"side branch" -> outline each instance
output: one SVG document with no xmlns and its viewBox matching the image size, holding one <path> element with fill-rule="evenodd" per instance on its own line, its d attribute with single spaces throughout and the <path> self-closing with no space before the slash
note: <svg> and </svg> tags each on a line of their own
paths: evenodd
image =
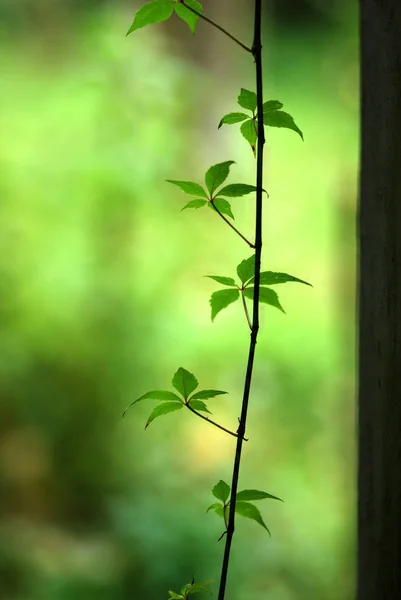
<svg viewBox="0 0 401 600">
<path fill-rule="evenodd" d="M 179 2 L 185 6 L 189 10 L 208 23 L 216 28 L 236 43 L 246 51 L 252 54 L 252 49 L 242 42 L 235 37 L 222 27 L 201 13 L 200 13 L 191 7 L 187 4 L 186 4 L 184 0 L 179 0 Z"/>
<path fill-rule="evenodd" d="M 256 246 L 251 242 L 225 217 L 219 210 L 216 206 L 214 202 L 214 200 L 210 200 L 211 204 L 215 210 L 231 229 L 233 229 L 253 250 Z"/>
<path fill-rule="evenodd" d="M 203 419 L 232 436 L 238 438 L 238 432 L 234 432 L 217 423 L 194 409 L 188 404 L 185 403 L 185 406 L 192 412 L 199 417 Z M 248 439 L 244 437 L 243 436 L 244 441 L 248 441 Z"/>
</svg>

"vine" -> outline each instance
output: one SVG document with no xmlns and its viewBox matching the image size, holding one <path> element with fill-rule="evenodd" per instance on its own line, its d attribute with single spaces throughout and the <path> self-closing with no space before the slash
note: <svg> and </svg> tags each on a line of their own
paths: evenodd
<svg viewBox="0 0 401 600">
<path fill-rule="evenodd" d="M 238 430 L 234 431 L 216 422 L 206 415 L 211 414 L 206 402 L 228 392 L 220 390 L 206 389 L 195 392 L 199 385 L 195 376 L 181 366 L 172 378 L 172 386 L 177 391 L 159 390 L 149 391 L 132 402 L 124 411 L 123 416 L 130 407 L 143 400 L 157 400 L 162 401 L 152 411 L 145 425 L 145 429 L 158 417 L 187 408 L 195 415 L 237 439 L 230 486 L 221 479 L 212 489 L 212 494 L 219 502 L 209 505 L 207 512 L 212 510 L 224 520 L 225 529 L 219 539 L 226 538 L 217 600 L 224 600 L 236 514 L 254 520 L 270 533 L 258 508 L 251 502 L 266 499 L 282 500 L 274 495 L 255 489 L 238 491 L 238 484 L 243 442 L 248 441 L 245 437 L 248 408 L 256 346 L 259 329 L 259 303 L 265 303 L 284 312 L 277 293 L 271 286 L 291 282 L 312 285 L 305 281 L 285 273 L 261 270 L 263 193 L 268 194 L 263 188 L 263 155 L 265 140 L 265 126 L 292 129 L 303 139 L 303 134 L 290 115 L 282 110 L 283 104 L 276 100 L 263 101 L 262 36 L 262 0 L 255 0 L 253 41 L 252 46 L 248 46 L 225 29 L 203 14 L 202 5 L 196 0 L 155 0 L 144 5 L 137 13 L 127 35 L 145 26 L 165 21 L 174 13 L 188 25 L 191 31 L 195 33 L 197 22 L 201 19 L 217 29 L 253 57 L 255 68 L 256 92 L 242 88 L 237 101 L 242 111 L 231 112 L 222 117 L 218 126 L 240 124 L 240 132 L 249 145 L 256 160 L 256 185 L 241 183 L 231 183 L 223 186 L 235 161 L 229 160 L 211 166 L 205 173 L 204 184 L 183 180 L 166 180 L 193 197 L 181 210 L 208 207 L 244 242 L 254 250 L 254 254 L 241 262 L 236 270 L 240 282 L 231 277 L 216 275 L 206 275 L 226 288 L 213 292 L 210 301 L 212 322 L 221 310 L 241 299 L 250 334 L 249 350 Z M 241 197 L 256 193 L 254 242 L 233 225 L 234 216 L 228 199 Z M 205 590 L 210 581 L 196 583 L 193 579 L 178 592 L 168 591 L 171 599 L 186 600 L 194 593 Z M 247 300 L 252 302 L 252 312 L 248 310 Z"/>
</svg>

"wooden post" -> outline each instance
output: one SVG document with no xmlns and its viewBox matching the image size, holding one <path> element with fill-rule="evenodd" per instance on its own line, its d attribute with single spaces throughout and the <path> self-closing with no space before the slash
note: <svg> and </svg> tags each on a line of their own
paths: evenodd
<svg viewBox="0 0 401 600">
<path fill-rule="evenodd" d="M 359 226 L 359 383 L 358 554 L 357 600 L 394 600 L 401 591 L 401 4 L 400 0 L 360 0 L 361 76 L 361 153 Z"/>
</svg>

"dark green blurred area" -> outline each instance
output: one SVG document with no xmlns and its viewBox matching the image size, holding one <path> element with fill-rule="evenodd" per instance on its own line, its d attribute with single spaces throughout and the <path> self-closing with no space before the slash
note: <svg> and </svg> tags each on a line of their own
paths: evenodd
<svg viewBox="0 0 401 600">
<path fill-rule="evenodd" d="M 136 397 L 151 389 L 169 388 L 172 375 L 180 365 L 196 374 L 202 387 L 228 390 L 229 396 L 213 399 L 214 418 L 235 430 L 239 413 L 249 338 L 240 304 L 231 306 L 211 324 L 208 299 L 218 286 L 204 274 L 234 276 L 236 264 L 250 255 L 248 248 L 208 210 L 179 212 L 188 197 L 165 183 L 165 178 L 200 180 L 210 164 L 235 159 L 229 181 L 253 182 L 255 162 L 236 126 L 216 130 L 220 116 L 235 109 L 239 88 L 253 86 L 253 64 L 240 49 L 201 22 L 194 38 L 178 20 L 124 37 L 139 3 L 58 0 L 1 0 L 0 183 L 0 598 L 7 600 L 158 600 L 195 578 L 219 581 L 222 523 L 205 509 L 212 502 L 211 489 L 219 479 L 230 481 L 234 446 L 232 439 L 190 414 L 174 414 L 156 421 L 145 433 L 144 424 L 154 402 L 133 408 L 123 421 L 121 411 Z M 259 488 L 284 498 L 285 503 L 259 503 L 272 537 L 251 521 L 238 518 L 227 597 L 231 600 L 348 600 L 354 596 L 354 324 L 355 248 L 354 229 L 357 170 L 358 104 L 356 11 L 349 2 L 267 3 L 265 30 L 265 99 L 279 99 L 304 132 L 305 142 L 288 130 L 268 130 L 265 183 L 270 195 L 265 207 L 263 268 L 287 272 L 312 282 L 314 289 L 290 284 L 276 288 L 288 315 L 263 306 L 240 488 Z M 252 38 L 252 2 L 204 2 L 206 13 L 245 40 Z M 253 201 L 246 197 L 232 200 L 237 227 L 252 236 Z"/>
</svg>

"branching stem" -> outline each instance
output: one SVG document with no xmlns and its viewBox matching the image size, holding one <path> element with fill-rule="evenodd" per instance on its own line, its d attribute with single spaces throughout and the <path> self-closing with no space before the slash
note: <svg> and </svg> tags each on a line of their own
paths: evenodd
<svg viewBox="0 0 401 600">
<path fill-rule="evenodd" d="M 242 42 L 235 37 L 222 27 L 201 13 L 191 7 L 187 4 L 186 4 L 184 0 L 179 0 L 186 8 L 195 14 L 208 23 L 216 28 L 236 43 L 245 50 L 250 53 L 253 53 L 252 49 Z"/>
<path fill-rule="evenodd" d="M 233 225 L 219 210 L 216 206 L 214 202 L 214 198 L 209 201 L 215 210 L 219 215 L 229 226 L 232 229 L 253 249 L 255 249 L 255 245 L 251 242 Z"/>
<path fill-rule="evenodd" d="M 259 328 L 259 306 L 260 272 L 262 241 L 262 206 L 263 184 L 263 152 L 264 146 L 263 101 L 261 28 L 262 0 L 255 0 L 254 38 L 252 52 L 255 61 L 258 123 L 256 193 L 255 253 L 255 264 L 253 310 L 251 336 L 241 412 L 231 486 L 230 508 L 225 548 L 218 596 L 218 600 L 224 600 L 232 540 L 235 526 L 235 508 L 242 449 L 242 442 L 245 432 L 249 398 L 257 337 Z"/>
<path fill-rule="evenodd" d="M 189 405 L 191 404 L 184 403 L 184 404 L 188 409 L 199 417 L 205 420 L 220 429 L 232 436 L 237 437 L 239 436 L 238 432 L 234 432 L 217 423 L 199 412 L 194 409 Z M 244 441 L 248 441 L 248 439 L 244 437 Z"/>
</svg>

